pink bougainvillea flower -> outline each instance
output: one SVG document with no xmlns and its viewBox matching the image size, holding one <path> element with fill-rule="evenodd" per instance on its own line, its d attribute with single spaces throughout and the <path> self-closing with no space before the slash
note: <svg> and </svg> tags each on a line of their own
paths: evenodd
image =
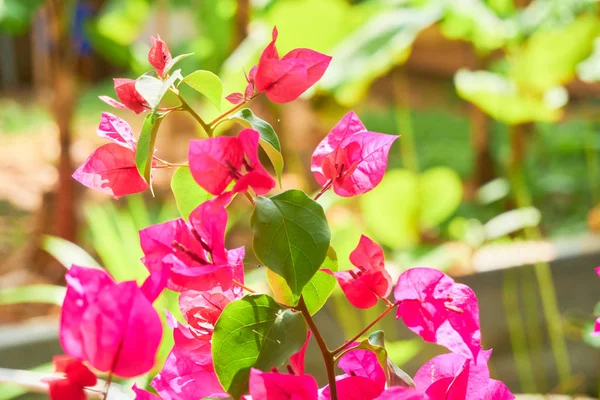
<svg viewBox="0 0 600 400">
<path fill-rule="evenodd" d="M 434 400 L 428 398 L 428 396 L 420 392 L 416 389 L 411 387 L 391 387 L 386 390 L 378 397 L 374 400 Z"/>
<path fill-rule="evenodd" d="M 222 398 L 229 397 L 225 393 L 217 378 L 214 368 L 211 352 L 211 342 L 206 338 L 198 337 L 186 326 L 178 323 L 170 316 L 168 320 L 174 329 L 174 345 L 164 364 L 162 371 L 152 380 L 151 385 L 159 395 L 166 399 L 177 400 L 195 400 L 207 397 L 214 398 Z"/>
<path fill-rule="evenodd" d="M 344 293 L 352 305 L 358 308 L 366 309 L 374 306 L 378 302 L 379 298 L 386 298 L 390 294 L 392 287 L 392 280 L 385 268 L 383 251 L 381 247 L 366 236 L 362 235 L 357 246 L 350 255 L 350 260 L 357 269 L 355 270 L 338 272 L 333 273 L 337 279 Z"/>
<path fill-rule="evenodd" d="M 387 165 L 388 153 L 392 144 L 399 136 L 390 135 L 368 131 L 354 112 L 350 112 L 339 122 L 321 142 L 313 153 L 311 165 L 311 169 L 318 183 L 324 187 L 333 186 L 334 192 L 340 196 L 347 197 L 363 194 L 371 190 L 381 182 Z"/>
<path fill-rule="evenodd" d="M 309 49 L 299 48 L 292 50 L 280 59 L 275 43 L 279 32 L 274 28 L 272 34 L 272 40 L 262 53 L 256 71 L 254 79 L 255 85 L 258 92 L 265 92 L 268 98 L 275 103 L 286 103 L 296 99 L 322 77 L 331 61 L 331 57 Z"/>
<path fill-rule="evenodd" d="M 103 113 L 97 132 L 99 136 L 114 142 L 98 147 L 88 158 L 73 174 L 73 178 L 85 186 L 92 189 L 111 195 L 116 198 L 146 190 L 150 186 L 139 173 L 135 161 L 136 141 L 130 127 L 127 122 L 109 113 Z"/>
<path fill-rule="evenodd" d="M 151 37 L 151 48 L 148 54 L 148 60 L 151 65 L 155 68 L 159 76 L 163 78 L 165 67 L 171 62 L 172 58 L 171 54 L 166 43 L 162 40 L 158 34 L 157 37 Z"/>
<path fill-rule="evenodd" d="M 190 142 L 189 154 L 190 170 L 197 183 L 211 194 L 220 195 L 232 181 L 236 182 L 233 188 L 234 193 L 246 191 L 250 186 L 258 195 L 265 194 L 275 186 L 275 182 L 259 161 L 258 154 L 259 133 L 251 129 L 245 129 L 236 137 L 218 137 L 201 140 L 194 140 Z"/>
<path fill-rule="evenodd" d="M 476 363 L 471 359 L 454 353 L 440 355 L 435 357 L 420 368 L 414 378 L 416 388 L 433 400 L 441 399 L 470 400 L 511 400 L 515 398 L 502 382 L 490 379 L 487 363 L 492 350 L 480 352 Z"/>
<path fill-rule="evenodd" d="M 133 400 L 162 400 L 161 396 L 156 395 L 138 387 L 136 383 L 132 388 L 135 394 L 135 399 Z"/>
<path fill-rule="evenodd" d="M 361 376 L 369 379 L 375 387 L 379 388 L 379 394 L 384 390 L 386 382 L 386 376 L 384 371 L 378 361 L 376 354 L 368 350 L 362 349 L 355 349 L 344 354 L 340 359 L 337 366 L 350 376 Z"/>
<path fill-rule="evenodd" d="M 466 285 L 455 283 L 453 279 L 438 270 L 430 268 L 413 268 L 406 271 L 400 276 L 394 292 L 395 300 L 400 302 L 396 318 L 401 318 L 408 328 L 422 337 L 425 341 L 439 344 L 446 347 L 455 353 L 476 360 L 481 347 L 481 337 L 477 299 L 474 292 Z"/>
<path fill-rule="evenodd" d="M 594 324 L 594 328 L 593 332 L 590 333 L 590 336 L 600 336 L 600 317 L 598 318 L 597 318 Z"/>
<path fill-rule="evenodd" d="M 250 71 L 249 75 L 246 75 L 247 85 L 245 90 L 243 94 L 239 92 L 235 92 L 230 94 L 226 98 L 230 103 L 235 104 L 240 104 L 246 102 L 250 100 L 254 94 L 255 90 L 255 83 L 254 81 L 256 74 L 257 67 L 255 65 Z"/>
<path fill-rule="evenodd" d="M 276 373 L 266 373 L 253 368 L 250 373 L 249 388 L 252 400 L 318 400 L 318 386 L 316 381 L 311 375 L 295 375 Z"/>
<path fill-rule="evenodd" d="M 45 380 L 49 386 L 49 391 L 50 399 L 55 400 L 86 400 L 85 390 L 84 392 L 85 387 L 91 387 L 96 385 L 97 379 L 95 375 L 88 367 L 83 364 L 81 360 L 75 359 L 65 355 L 61 355 L 53 357 L 53 364 L 56 372 L 64 374 L 64 378 L 52 378 Z"/>
<path fill-rule="evenodd" d="M 188 324 L 191 331 L 197 336 L 211 337 L 214 330 L 214 327 L 225 306 L 231 302 L 243 296 L 243 289 L 234 285 L 229 289 L 224 291 L 219 286 L 203 292 L 188 290 L 181 293 L 179 299 L 179 304 L 181 312 Z"/>
<path fill-rule="evenodd" d="M 117 283 L 103 270 L 96 268 L 87 268 L 73 265 L 66 276 L 67 284 L 67 291 L 61 312 L 60 341 L 65 353 L 72 357 L 86 361 L 97 370 L 105 372 L 110 371 L 121 377 L 134 377 L 147 372 L 154 366 L 156 353 L 162 337 L 162 326 L 159 316 L 135 281 Z"/>
<path fill-rule="evenodd" d="M 304 375 L 305 359 L 305 354 L 312 335 L 311 331 L 309 329 L 307 333 L 307 338 L 304 344 L 301 349 L 290 357 L 290 365 L 292 369 L 296 375 Z"/>
<path fill-rule="evenodd" d="M 108 96 L 99 96 L 100 99 L 110 106 L 120 109 L 128 109 L 138 114 L 139 114 L 149 108 L 146 101 L 137 91 L 135 87 L 135 80 L 124 78 L 114 78 L 114 89 L 120 101 L 118 101 Z"/>
<path fill-rule="evenodd" d="M 373 400 L 381 394 L 383 389 L 378 384 L 363 376 L 351 376 L 343 374 L 336 377 L 336 383 L 338 399 L 369 400 Z M 328 384 L 319 392 L 319 400 L 331 400 L 330 388 Z"/>
<path fill-rule="evenodd" d="M 233 279 L 239 280 L 242 276 L 244 248 L 227 251 L 224 246 L 225 230 L 227 222 L 227 212 L 225 207 L 231 199 L 231 192 L 202 203 L 190 215 L 188 223 L 181 218 L 149 227 L 140 231 L 140 241 L 142 249 L 145 255 L 142 261 L 157 281 L 166 280 L 166 284 L 169 289 L 182 292 L 187 290 L 204 291 L 220 286 L 222 290 L 227 290 L 231 287 Z"/>
</svg>

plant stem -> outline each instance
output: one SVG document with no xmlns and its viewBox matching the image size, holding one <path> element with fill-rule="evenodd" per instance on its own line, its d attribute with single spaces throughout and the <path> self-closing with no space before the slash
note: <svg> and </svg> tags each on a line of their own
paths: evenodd
<svg viewBox="0 0 600 400">
<path fill-rule="evenodd" d="M 253 198 L 248 192 L 244 192 L 244 193 L 246 197 L 254 207 L 255 203 L 255 202 Z"/>
<path fill-rule="evenodd" d="M 331 180 L 329 180 L 323 188 L 315 196 L 313 200 L 317 200 L 326 192 L 331 188 L 333 181 Z"/>
<path fill-rule="evenodd" d="M 176 94 L 181 103 L 181 109 L 188 112 L 188 113 L 192 115 L 201 126 L 208 136 L 209 137 L 213 137 L 214 135 L 213 131 L 210 127 L 210 124 L 206 124 L 204 121 L 193 109 L 183 98 L 182 96 L 177 93 Z"/>
<path fill-rule="evenodd" d="M 395 115 L 397 126 L 402 138 L 400 145 L 400 149 L 403 166 L 413 172 L 418 173 L 420 169 L 417 150 L 414 135 L 414 131 L 412 125 L 410 109 L 410 94 L 409 83 L 404 70 L 400 68 L 393 76 L 392 80 L 394 101 Z"/>
<path fill-rule="evenodd" d="M 335 376 L 335 370 L 333 353 L 328 348 L 310 313 L 302 296 L 301 296 L 296 309 L 301 312 L 317 343 L 322 355 L 326 369 L 330 391 L 330 400 L 338 400 Z"/>
<path fill-rule="evenodd" d="M 261 93 L 256 93 L 246 101 L 235 106 L 227 111 L 226 111 L 208 123 L 208 125 L 211 129 L 215 129 L 219 122 L 231 114 L 247 105 L 249 103 Z"/>
<path fill-rule="evenodd" d="M 256 291 L 246 286 L 240 282 L 234 279 L 232 280 L 232 284 L 241 288 L 249 292 L 250 293 L 256 293 Z"/>
<path fill-rule="evenodd" d="M 391 305 L 387 305 L 385 310 L 374 320 L 364 328 L 357 334 L 352 338 L 337 348 L 330 352 L 335 356 L 341 352 L 362 336 L 390 312 L 394 309 L 395 304 L 391 303 Z"/>
</svg>

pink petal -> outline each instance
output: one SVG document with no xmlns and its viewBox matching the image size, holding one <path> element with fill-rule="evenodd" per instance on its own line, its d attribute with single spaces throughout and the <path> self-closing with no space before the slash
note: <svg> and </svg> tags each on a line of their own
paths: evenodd
<svg viewBox="0 0 600 400">
<path fill-rule="evenodd" d="M 103 371 L 113 371 L 115 375 L 123 377 L 133 377 L 148 372 L 154 365 L 156 353 L 162 337 L 162 324 L 155 310 L 134 281 L 116 284 L 101 270 L 73 266 L 67 275 L 68 288 L 61 316 L 61 343 L 67 354 L 87 361 L 96 369 Z"/>
<path fill-rule="evenodd" d="M 598 276 L 600 276 L 600 266 L 598 267 L 596 267 L 595 271 Z"/>
<path fill-rule="evenodd" d="M 515 399 L 515 397 L 503 382 L 496 380 L 490 379 L 487 389 L 486 400 L 511 400 Z"/>
<path fill-rule="evenodd" d="M 163 398 L 174 400 L 196 400 L 206 397 L 223 397 L 224 391 L 217 379 L 212 361 L 211 346 L 209 341 L 197 339 L 190 337 L 184 340 L 184 336 L 180 334 L 178 341 L 177 334 L 175 344 L 166 361 L 161 372 L 152 380 L 151 385 Z"/>
<path fill-rule="evenodd" d="M 209 290 L 217 286 L 221 286 L 225 291 L 232 286 L 233 272 L 232 267 L 227 264 L 221 265 L 205 265 L 193 267 L 184 264 L 173 255 L 165 256 L 165 262 L 172 264 L 170 278 L 170 280 L 175 288 L 171 289 L 177 291 L 190 290 L 202 291 Z"/>
<path fill-rule="evenodd" d="M 216 137 L 202 140 L 194 140 L 190 141 L 189 154 L 190 170 L 197 183 L 211 194 L 220 195 L 226 188 L 233 179 L 232 173 L 232 169 L 239 170 L 242 164 L 243 156 L 243 150 L 236 137 Z"/>
<path fill-rule="evenodd" d="M 135 154 L 133 150 L 114 143 L 110 143 L 102 146 L 95 150 L 84 163 L 74 173 L 72 177 L 87 187 L 113 196 L 118 198 L 126 195 L 141 192 L 147 189 L 148 185 L 138 172 L 135 162 Z"/>
<path fill-rule="evenodd" d="M 53 379 L 48 382 L 49 390 L 49 396 L 51 400 L 86 400 L 86 396 L 83 387 L 75 384 L 66 379 Z"/>
<path fill-rule="evenodd" d="M 232 198 L 231 193 L 228 193 L 209 200 L 201 204 L 190 214 L 189 218 L 190 224 L 204 241 L 206 245 L 211 251 L 211 255 L 213 263 L 227 263 L 227 256 L 224 245 L 225 239 L 225 232 L 227 224 L 228 216 L 225 206 L 228 205 Z"/>
<path fill-rule="evenodd" d="M 236 105 L 240 104 L 244 102 L 244 96 L 243 94 L 238 92 L 234 92 L 226 96 L 226 100 L 235 105 Z"/>
<path fill-rule="evenodd" d="M 239 134 L 238 139 L 243 151 L 249 162 L 248 163 L 252 170 L 247 172 L 242 178 L 237 181 L 233 189 L 234 192 L 244 191 L 249 186 L 253 188 L 258 195 L 265 194 L 275 186 L 275 181 L 264 168 L 260 162 L 258 155 L 259 133 L 252 129 L 244 129 Z"/>
<path fill-rule="evenodd" d="M 120 109 L 128 109 L 125 105 L 118 101 L 108 96 L 102 95 L 98 98 L 107 104 L 115 108 Z"/>
<path fill-rule="evenodd" d="M 135 88 L 135 80 L 122 78 L 114 78 L 114 88 L 118 98 L 123 105 L 127 108 L 133 111 L 138 114 L 146 110 L 145 103 L 146 103 L 142 96 L 139 94 Z"/>
<path fill-rule="evenodd" d="M 151 37 L 152 46 L 148 54 L 148 60 L 151 65 L 157 70 L 158 75 L 162 77 L 164 73 L 164 69 L 169 62 L 171 61 L 172 57 L 167 45 L 163 40 L 161 40 L 159 35 L 157 35 L 157 38 Z"/>
<path fill-rule="evenodd" d="M 272 41 L 263 52 L 257 67 L 255 79 L 256 89 L 260 92 L 266 92 L 267 97 L 273 102 L 282 103 L 293 101 L 320 79 L 331 61 L 331 57 L 309 49 L 293 49 L 280 60 L 275 44 L 277 36 L 277 31 L 274 27 Z"/>
<path fill-rule="evenodd" d="M 249 383 L 250 394 L 253 400 L 318 400 L 318 386 L 316 381 L 311 375 L 303 375 L 299 376 L 286 374 L 274 373 L 266 373 L 253 368 L 251 371 Z"/>
<path fill-rule="evenodd" d="M 244 283 L 244 269 L 243 262 L 245 255 L 245 247 L 243 246 L 238 248 L 227 251 L 228 263 L 232 268 L 233 270 L 233 279 L 240 283 Z"/>
<path fill-rule="evenodd" d="M 379 363 L 376 355 L 372 351 L 361 349 L 356 349 L 345 353 L 338 362 L 338 367 L 343 370 L 347 374 L 353 376 L 362 376 L 367 378 L 380 387 L 380 391 L 384 390 L 386 382 L 385 372 Z"/>
<path fill-rule="evenodd" d="M 336 383 L 338 399 L 367 400 L 372 400 L 378 397 L 382 392 L 380 385 L 363 376 L 349 376 L 344 375 L 336 377 Z M 330 400 L 331 398 L 329 384 L 320 392 L 319 400 Z"/>
<path fill-rule="evenodd" d="M 378 397 L 374 400 L 428 400 L 428 397 L 414 388 L 408 387 L 390 387 Z"/>
<path fill-rule="evenodd" d="M 597 318 L 594 324 L 594 328 L 593 332 L 590 333 L 590 336 L 600 336 L 600 317 L 598 318 Z"/>
<path fill-rule="evenodd" d="M 362 270 L 379 269 L 384 267 L 384 255 L 383 250 L 380 246 L 365 235 L 362 235 L 357 246 L 352 252 L 349 257 L 352 264 Z"/>
<path fill-rule="evenodd" d="M 234 300 L 241 298 L 243 295 L 241 288 L 234 287 L 229 290 L 223 291 L 220 287 L 216 287 L 210 290 L 202 292 L 194 291 L 186 291 L 182 292 L 179 298 L 179 305 L 182 313 L 188 324 L 200 334 L 208 335 L 212 335 L 215 325 L 225 306 Z"/>
<path fill-rule="evenodd" d="M 138 387 L 135 383 L 132 388 L 132 389 L 136 395 L 135 399 L 133 400 L 160 400 L 163 399 L 159 396 L 155 394 L 149 392 Z"/>
<path fill-rule="evenodd" d="M 97 130 L 98 136 L 105 138 L 129 148 L 135 152 L 135 147 L 136 141 L 133 135 L 131 128 L 127 122 L 120 118 L 110 113 L 104 112 L 102 114 L 100 123 Z"/>
<path fill-rule="evenodd" d="M 304 344 L 301 349 L 290 357 L 290 364 L 296 375 L 304 375 L 305 354 L 312 335 L 311 331 L 309 329 L 307 333 L 307 338 Z"/>
<path fill-rule="evenodd" d="M 250 99 L 254 94 L 255 89 L 253 83 L 248 83 L 248 84 L 245 89 L 244 95 L 244 99 Z"/>
<path fill-rule="evenodd" d="M 349 271 L 346 271 L 333 273 L 350 303 L 358 308 L 365 309 L 370 308 L 377 304 L 380 297 L 385 298 L 390 294 L 392 284 L 391 278 L 385 269 L 366 271 L 356 278 L 354 278 Z"/>
<path fill-rule="evenodd" d="M 396 318 L 401 318 L 408 328 L 419 335 L 426 341 L 439 344 L 446 347 L 456 353 L 475 360 L 481 348 L 481 337 L 477 299 L 473 291 L 465 285 L 455 283 L 452 279 L 440 271 L 429 268 L 413 268 L 404 272 L 399 278 L 394 294 L 396 301 L 400 302 Z"/>
</svg>

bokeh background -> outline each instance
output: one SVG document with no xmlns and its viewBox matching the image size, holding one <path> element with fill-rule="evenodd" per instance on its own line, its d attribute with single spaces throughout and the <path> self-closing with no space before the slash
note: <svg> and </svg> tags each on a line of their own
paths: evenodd
<svg viewBox="0 0 600 400">
<path fill-rule="evenodd" d="M 332 240 L 341 268 L 350 268 L 348 256 L 363 232 L 385 246 L 388 265 L 396 277 L 405 268 L 424 265 L 439 268 L 473 287 L 479 297 L 485 347 L 494 347 L 491 370 L 515 392 L 598 394 L 599 341 L 589 337 L 594 318 L 600 314 L 600 280 L 593 271 L 600 261 L 600 16 L 596 0 L 13 0 L 0 0 L 0 367 L 47 369 L 52 355 L 61 352 L 56 339 L 59 307 L 30 301 L 44 297 L 42 285 L 64 285 L 64 267 L 44 249 L 63 248 L 47 234 L 79 244 L 119 280 L 144 278 L 137 230 L 179 216 L 170 184 L 172 170 L 156 171 L 154 192 L 115 200 L 83 188 L 70 175 L 102 141 L 94 134 L 102 111 L 118 113 L 139 134 L 143 118 L 128 111 L 111 110 L 97 98 L 101 93 L 113 96 L 112 77 L 136 77 L 151 69 L 146 58 L 151 36 L 159 33 L 174 54 L 195 53 L 178 64 L 186 74 L 200 68 L 218 73 L 225 85 L 225 94 L 244 90 L 244 73 L 255 64 L 276 24 L 280 54 L 297 47 L 308 47 L 334 56 L 328 72 L 315 88 L 295 102 L 278 106 L 259 96 L 250 107 L 273 126 L 281 139 L 285 163 L 283 188 L 319 189 L 310 172 L 310 157 L 318 142 L 347 111 L 355 110 L 369 130 L 402 135 L 390 151 L 388 172 L 378 189 L 357 198 L 343 199 L 327 194 L 322 199 L 332 231 Z M 341 342 L 378 314 L 380 310 L 355 311 L 338 292 L 317 317 L 329 342 Z M 422 343 L 391 317 L 378 326 L 385 330 L 391 357 L 410 373 L 442 349 Z M 159 157 L 175 162 L 185 160 L 189 140 L 198 136 L 198 128 L 188 115 L 171 114 L 162 125 L 157 145 Z M 250 209 L 243 199 L 230 210 L 229 246 L 251 244 L 248 222 Z M 208 119 L 219 114 L 209 102 L 191 89 L 183 94 Z M 249 285 L 264 285 L 264 269 L 250 256 L 246 261 Z M 0 400 L 21 394 L 12 387 L 0 386 Z M 230 125 L 224 135 L 240 129 Z M 315 368 L 320 369 L 320 360 L 313 356 Z"/>
</svg>

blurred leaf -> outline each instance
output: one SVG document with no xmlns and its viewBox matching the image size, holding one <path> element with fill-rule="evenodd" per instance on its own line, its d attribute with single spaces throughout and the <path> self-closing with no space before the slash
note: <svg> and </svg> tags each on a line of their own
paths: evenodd
<svg viewBox="0 0 600 400">
<path fill-rule="evenodd" d="M 32 285 L 9 288 L 4 289 L 0 291 L 0 305 L 31 303 L 44 303 L 62 306 L 63 301 L 66 293 L 66 288 L 62 286 L 43 284 Z"/>
<path fill-rule="evenodd" d="M 311 315 L 316 314 L 324 305 L 335 288 L 336 282 L 336 278 L 328 273 L 322 271 L 318 271 L 304 288 L 302 294 L 308 309 Z M 274 294 L 275 300 L 281 304 L 291 305 L 295 305 L 295 299 L 289 287 L 284 279 L 267 268 L 267 277 L 268 283 Z M 337 256 L 333 248 L 329 246 L 326 259 L 319 269 L 328 269 L 334 272 L 338 270 L 338 263 Z"/>
<path fill-rule="evenodd" d="M 7 32 L 10 34 L 21 34 L 26 32 L 30 25 L 33 17 L 39 8 L 43 0 L 2 0 L 0 3 L 0 31 Z"/>
<path fill-rule="evenodd" d="M 534 207 L 526 207 L 508 211 L 496 216 L 488 221 L 484 226 L 485 235 L 487 240 L 495 239 L 524 229 L 530 227 L 534 227 L 539 225 L 542 217 L 540 211 Z"/>
<path fill-rule="evenodd" d="M 594 40 L 600 33 L 600 19 L 594 15 L 588 14 L 578 18 L 570 24 L 552 29 L 541 29 L 537 31 L 516 51 L 511 52 L 510 59 L 510 76 L 521 86 L 542 93 L 554 86 L 566 84 L 575 76 L 577 64 L 589 56 L 593 49 Z"/>
<path fill-rule="evenodd" d="M 419 9 L 398 9 L 386 10 L 375 16 L 347 37 L 332 50 L 333 59 L 319 86 L 333 92 L 338 102 L 347 106 L 353 105 L 364 95 L 371 84 L 375 79 L 384 75 L 396 65 L 404 63 L 409 56 L 412 44 L 418 33 L 439 19 L 441 15 L 441 8 L 436 6 Z"/>
<path fill-rule="evenodd" d="M 20 396 L 27 394 L 28 390 L 22 386 L 16 383 L 0 383 L 0 400 L 9 400 L 14 399 Z M 41 372 L 46 372 L 51 373 L 54 369 L 53 363 L 46 363 L 29 369 L 32 371 Z"/>
<path fill-rule="evenodd" d="M 104 37 L 112 41 L 121 45 L 130 45 L 138 38 L 142 31 L 148 18 L 150 10 L 149 0 L 130 0 L 126 1 L 116 0 L 108 0 L 103 8 L 95 23 L 95 28 L 98 33 Z"/>
<path fill-rule="evenodd" d="M 221 103 L 223 96 L 223 84 L 218 76 L 209 71 L 201 70 L 197 70 L 186 76 L 182 81 L 203 95 L 221 112 Z"/>
<path fill-rule="evenodd" d="M 94 267 L 98 267 L 100 266 L 95 259 L 79 246 L 62 238 L 48 235 L 44 235 L 41 244 L 41 248 L 58 260 L 66 269 L 70 268 L 73 264 L 81 266 Z"/>
<path fill-rule="evenodd" d="M 151 170 L 153 162 L 153 158 L 156 138 L 158 133 L 158 129 L 163 117 L 156 112 L 154 112 L 147 115 L 144 121 L 135 152 L 135 159 L 137 170 L 147 183 L 151 185 Z"/>
<path fill-rule="evenodd" d="M 454 170 L 446 167 L 435 167 L 424 172 L 419 178 L 419 189 L 420 203 L 419 214 L 421 227 L 428 228 L 433 228 L 439 225 L 451 216 L 461 204 L 463 192 L 462 183 L 459 176 Z"/>
<path fill-rule="evenodd" d="M 284 164 L 283 157 L 281 153 L 281 148 L 278 136 L 270 124 L 254 115 L 250 109 L 245 108 L 228 117 L 233 120 L 234 120 L 244 127 L 251 128 L 259 132 L 260 136 L 260 144 L 263 149 L 269 158 L 274 167 L 280 186 L 281 188 L 281 177 Z"/>
<path fill-rule="evenodd" d="M 423 346 L 423 342 L 417 339 L 411 339 L 413 340 L 390 341 L 386 341 L 385 347 L 388 353 L 389 358 L 396 364 L 401 366 L 408 362 L 412 359 L 419 354 Z"/>
<path fill-rule="evenodd" d="M 594 331 L 594 327 L 595 321 L 589 321 L 584 324 L 584 326 L 581 331 L 582 337 L 583 342 L 595 348 L 600 348 L 600 336 L 591 336 L 590 334 Z"/>
<path fill-rule="evenodd" d="M 184 59 L 193 55 L 195 54 L 193 53 L 187 53 L 185 54 L 181 54 L 171 59 L 171 60 L 165 67 L 163 73 L 164 74 L 168 73 L 178 62 Z"/>
<path fill-rule="evenodd" d="M 178 209 L 182 217 L 187 220 L 192 211 L 202 203 L 206 201 L 213 196 L 197 184 L 188 167 L 179 167 L 172 177 L 171 184 L 171 188 L 175 197 Z"/>
<path fill-rule="evenodd" d="M 144 98 L 153 111 L 157 109 L 161 100 L 177 79 L 182 79 L 180 70 L 176 70 L 165 82 L 149 75 L 143 75 L 136 80 L 135 84 L 135 88 L 140 95 Z"/>
<path fill-rule="evenodd" d="M 382 181 L 375 189 L 359 197 L 359 203 L 365 225 L 376 241 L 393 249 L 410 247 L 419 242 L 419 235 L 418 210 L 419 204 L 418 187 L 418 178 L 413 172 L 402 169 L 395 169 L 387 172 Z"/>
<path fill-rule="evenodd" d="M 567 94 L 564 88 L 558 87 L 547 90 L 542 97 L 520 92 L 516 83 L 500 75 L 485 71 L 470 71 L 462 69 L 456 73 L 454 80 L 459 96 L 477 106 L 493 118 L 510 125 L 536 121 L 544 121 L 553 122 L 558 120 L 562 115 L 561 107 L 567 103 Z"/>
<path fill-rule="evenodd" d="M 582 80 L 586 82 L 595 82 L 600 81 L 600 38 L 596 38 L 594 41 L 594 45 L 593 50 L 589 57 L 584 60 L 577 65 L 577 71 L 578 77 Z"/>
</svg>

